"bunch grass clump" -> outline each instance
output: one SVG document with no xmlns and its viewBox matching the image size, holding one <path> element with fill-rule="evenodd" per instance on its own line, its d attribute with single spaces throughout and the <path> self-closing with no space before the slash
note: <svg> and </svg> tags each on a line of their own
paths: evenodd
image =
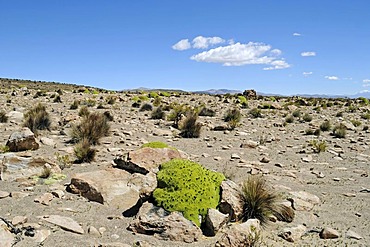
<svg viewBox="0 0 370 247">
<path fill-rule="evenodd" d="M 140 108 L 139 111 L 142 111 L 140 112 L 145 111 L 152 111 L 153 110 L 153 106 L 152 105 L 148 103 L 144 103 Z"/>
<path fill-rule="evenodd" d="M 324 152 L 327 150 L 327 145 L 325 141 L 311 140 L 310 143 L 310 145 L 315 153 L 319 153 Z"/>
<path fill-rule="evenodd" d="M 180 127 L 181 133 L 180 131 L 180 136 L 184 138 L 197 138 L 200 136 L 201 130 L 202 125 L 199 123 L 197 123 L 198 116 L 196 112 L 194 111 L 189 111 L 187 114 L 186 118 L 183 121 Z"/>
<path fill-rule="evenodd" d="M 253 108 L 249 111 L 249 115 L 250 115 L 254 118 L 262 118 L 262 113 L 261 109 L 257 108 Z"/>
<path fill-rule="evenodd" d="M 165 113 L 162 108 L 163 107 L 159 107 L 155 109 L 154 109 L 151 114 L 151 119 L 165 119 Z"/>
<path fill-rule="evenodd" d="M 346 127 L 342 124 L 338 124 L 340 125 L 335 126 L 332 133 L 334 137 L 339 138 L 345 138 L 346 134 Z"/>
<path fill-rule="evenodd" d="M 88 115 L 83 117 L 82 121 L 77 125 L 73 126 L 72 131 L 72 139 L 74 142 L 78 142 L 85 139 L 92 145 L 95 145 L 99 143 L 99 139 L 103 137 L 108 135 L 110 128 L 107 117 L 104 114 L 100 113 L 91 113 Z"/>
<path fill-rule="evenodd" d="M 242 115 L 241 114 L 240 110 L 236 108 L 232 108 L 234 109 L 228 109 L 224 116 L 224 121 L 227 122 L 229 129 L 235 129 L 239 124 L 241 120 Z"/>
<path fill-rule="evenodd" d="M 331 128 L 331 124 L 329 120 L 325 120 L 320 126 L 320 130 L 323 131 L 329 131 Z"/>
<path fill-rule="evenodd" d="M 200 227 L 199 214 L 204 222 L 209 208 L 215 208 L 218 206 L 220 199 L 220 187 L 221 183 L 225 178 L 223 174 L 208 170 L 199 164 L 188 160 L 174 159 L 161 165 L 160 170 L 157 175 L 158 183 L 158 187 L 153 193 L 154 198 L 158 206 L 162 206 L 166 210 L 171 212 L 176 211 L 183 213 L 184 217 L 192 221 Z"/>
<path fill-rule="evenodd" d="M 96 150 L 92 148 L 91 149 L 91 145 L 88 139 L 84 138 L 78 142 L 74 148 L 74 153 L 77 159 L 76 162 L 81 163 L 85 162 L 89 163 L 95 160 Z"/>
<path fill-rule="evenodd" d="M 51 124 L 51 122 L 49 114 L 46 110 L 46 107 L 40 103 L 39 104 L 29 110 L 24 116 L 24 121 L 23 126 L 28 128 L 36 135 L 38 130 L 42 130 L 49 129 Z"/>
<path fill-rule="evenodd" d="M 202 107 L 200 111 L 199 112 L 199 116 L 205 116 L 214 117 L 216 115 L 215 111 L 211 109 L 206 107 Z"/>
<path fill-rule="evenodd" d="M 243 183 L 242 190 L 243 200 L 244 204 L 243 209 L 242 221 L 246 221 L 249 219 L 258 219 L 263 227 L 268 223 L 268 222 L 271 215 L 284 215 L 282 208 L 279 203 L 279 196 L 272 189 L 268 187 L 264 178 L 260 176 L 251 176 Z"/>
</svg>

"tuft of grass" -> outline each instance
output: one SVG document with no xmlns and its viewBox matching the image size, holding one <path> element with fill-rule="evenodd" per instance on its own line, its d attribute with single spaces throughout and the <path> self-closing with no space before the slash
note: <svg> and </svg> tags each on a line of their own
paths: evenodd
<svg viewBox="0 0 370 247">
<path fill-rule="evenodd" d="M 360 120 L 357 120 L 353 119 L 349 121 L 356 127 L 360 126 L 362 123 Z"/>
<path fill-rule="evenodd" d="M 51 175 L 51 167 L 47 166 L 45 166 L 43 170 L 39 176 L 39 178 L 46 179 L 50 177 Z"/>
<path fill-rule="evenodd" d="M 310 114 L 306 113 L 305 113 L 302 118 L 304 122 L 311 122 L 313 118 Z"/>
<path fill-rule="evenodd" d="M 116 98 L 112 96 L 109 96 L 107 99 L 107 104 L 112 105 L 114 105 L 116 101 Z"/>
<path fill-rule="evenodd" d="M 235 129 L 238 125 L 241 119 L 241 113 L 239 109 L 235 108 L 233 109 L 228 109 L 224 117 L 224 121 L 228 123 L 229 129 Z"/>
<path fill-rule="evenodd" d="M 325 141 L 311 140 L 310 143 L 309 143 L 315 153 L 319 153 L 324 152 L 327 150 L 327 145 Z"/>
<path fill-rule="evenodd" d="M 70 109 L 73 110 L 77 109 L 80 103 L 78 100 L 76 100 L 71 104 Z"/>
<path fill-rule="evenodd" d="M 90 115 L 90 112 L 87 106 L 82 106 L 79 111 L 78 115 L 82 117 L 86 117 L 86 116 Z"/>
<path fill-rule="evenodd" d="M 293 115 L 290 115 L 285 118 L 285 123 L 293 123 L 294 122 L 294 118 Z"/>
<path fill-rule="evenodd" d="M 250 115 L 255 118 L 262 118 L 262 113 L 261 109 L 256 108 L 252 108 L 249 112 Z"/>
<path fill-rule="evenodd" d="M 266 226 L 269 221 L 270 215 L 276 215 L 282 211 L 278 203 L 279 199 L 278 195 L 268 187 L 264 178 L 260 176 L 250 176 L 243 184 L 242 190 L 243 200 L 243 210 L 242 221 L 246 221 L 249 219 L 258 219 L 262 226 Z"/>
<path fill-rule="evenodd" d="M 332 133 L 334 137 L 339 138 L 345 138 L 346 134 L 346 127 L 342 124 L 338 124 L 340 125 L 335 126 L 335 128 L 334 128 Z"/>
<path fill-rule="evenodd" d="M 58 93 L 58 95 L 56 95 L 53 101 L 55 103 L 62 103 L 61 97 Z"/>
<path fill-rule="evenodd" d="M 40 103 L 39 104 L 29 110 L 24 116 L 24 121 L 23 125 L 24 127 L 28 127 L 34 134 L 37 134 L 37 131 L 40 130 L 49 129 L 51 124 L 50 116 L 46 110 L 46 107 Z"/>
<path fill-rule="evenodd" d="M 180 131 L 180 136 L 184 138 L 197 138 L 200 136 L 201 128 L 201 124 L 199 123 L 197 123 L 198 116 L 196 112 L 194 111 L 189 111 L 187 114 L 186 118 L 185 118 L 180 127 L 181 133 Z"/>
<path fill-rule="evenodd" d="M 76 142 L 86 139 L 90 144 L 95 145 L 99 143 L 99 139 L 103 137 L 108 135 L 110 128 L 107 117 L 103 114 L 99 113 L 91 113 L 88 115 L 83 117 L 83 118 L 80 124 L 73 126 L 72 131 L 72 140 Z"/>
<path fill-rule="evenodd" d="M 206 107 L 202 107 L 200 111 L 199 112 L 199 116 L 205 116 L 214 117 L 216 115 L 215 111 Z"/>
<path fill-rule="evenodd" d="M 325 120 L 320 126 L 320 130 L 323 131 L 329 131 L 331 128 L 332 127 L 330 122 L 329 120 Z"/>
<path fill-rule="evenodd" d="M 161 107 L 157 107 L 159 108 L 154 109 L 151 114 L 151 119 L 165 119 L 165 113 Z"/>
<path fill-rule="evenodd" d="M 90 141 L 88 139 L 84 138 L 77 143 L 74 149 L 74 153 L 77 159 L 76 161 L 79 163 L 87 162 L 88 163 L 94 161 L 96 153 L 96 150 L 92 148 L 91 147 Z"/>
<path fill-rule="evenodd" d="M 8 116 L 7 116 L 5 111 L 0 111 L 0 123 L 6 123 L 8 120 Z"/>
<path fill-rule="evenodd" d="M 302 115 L 301 114 L 300 110 L 295 110 L 292 114 L 293 117 L 298 118 Z"/>
<path fill-rule="evenodd" d="M 114 119 L 114 118 L 110 111 L 105 111 L 103 114 L 106 118 L 108 121 L 113 121 Z"/>
</svg>

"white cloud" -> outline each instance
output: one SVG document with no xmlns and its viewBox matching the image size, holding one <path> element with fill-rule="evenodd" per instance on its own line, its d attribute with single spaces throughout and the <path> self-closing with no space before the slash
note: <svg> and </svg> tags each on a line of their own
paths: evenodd
<svg viewBox="0 0 370 247">
<path fill-rule="evenodd" d="M 365 79 L 364 78 L 363 83 L 370 83 L 370 79 Z"/>
<path fill-rule="evenodd" d="M 301 34 L 296 32 L 292 34 L 294 35 L 292 36 L 301 36 Z"/>
<path fill-rule="evenodd" d="M 302 72 L 303 76 L 307 77 L 313 74 L 313 72 L 303 72 L 303 74 Z"/>
<path fill-rule="evenodd" d="M 283 69 L 288 68 L 291 66 L 283 60 L 276 60 L 272 62 L 269 64 L 273 66 L 269 67 L 263 68 L 263 70 L 270 70 Z"/>
<path fill-rule="evenodd" d="M 316 56 L 316 52 L 303 52 L 302 51 L 301 56 L 306 57 L 312 56 Z"/>
<path fill-rule="evenodd" d="M 265 69 L 278 69 L 287 68 L 291 66 L 283 60 L 277 58 L 276 53 L 279 53 L 277 49 L 273 52 L 271 50 L 271 46 L 266 44 L 250 42 L 246 44 L 237 43 L 224 46 L 222 46 L 202 52 L 192 56 L 191 59 L 198 62 L 219 63 L 223 64 L 225 66 L 239 66 L 251 64 L 257 64 L 274 65 L 271 67 Z M 269 52 L 273 54 L 268 55 L 265 53 Z"/>
<path fill-rule="evenodd" d="M 194 38 L 192 42 L 193 44 L 193 48 L 202 49 L 206 49 L 210 46 L 222 43 L 226 42 L 225 41 L 225 40 L 219 37 L 207 37 L 199 36 L 195 38 Z"/>
<path fill-rule="evenodd" d="M 280 56 L 282 53 L 282 51 L 278 49 L 273 49 L 272 51 L 271 49 L 271 54 L 275 56 Z"/>
<path fill-rule="evenodd" d="M 336 76 L 325 76 L 324 78 L 328 79 L 329 80 L 338 80 L 340 79 Z"/>
<path fill-rule="evenodd" d="M 363 90 L 358 93 L 370 93 L 370 90 Z"/>
<path fill-rule="evenodd" d="M 174 45 L 173 44 L 172 49 L 182 51 L 182 50 L 186 50 L 191 48 L 191 45 L 188 39 L 183 39 L 181 40 Z"/>
</svg>

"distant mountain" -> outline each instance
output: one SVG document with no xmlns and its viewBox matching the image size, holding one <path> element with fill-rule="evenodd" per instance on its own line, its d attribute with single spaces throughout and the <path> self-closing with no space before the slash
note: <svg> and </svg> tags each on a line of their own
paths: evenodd
<svg viewBox="0 0 370 247">
<path fill-rule="evenodd" d="M 208 94 L 212 95 L 221 94 L 233 94 L 242 93 L 242 91 L 238 90 L 222 89 L 208 89 L 210 90 L 200 91 L 194 91 L 191 93 L 202 94 Z"/>
</svg>

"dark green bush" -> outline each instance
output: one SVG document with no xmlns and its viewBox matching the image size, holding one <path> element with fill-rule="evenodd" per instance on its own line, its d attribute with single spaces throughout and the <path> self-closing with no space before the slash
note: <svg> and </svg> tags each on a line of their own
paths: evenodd
<svg viewBox="0 0 370 247">
<path fill-rule="evenodd" d="M 78 115 L 82 117 L 88 116 L 90 113 L 90 112 L 87 106 L 82 106 L 79 111 Z"/>
<path fill-rule="evenodd" d="M 145 103 L 140 107 L 139 111 L 142 111 L 140 112 L 145 111 L 152 111 L 153 110 L 153 106 L 151 104 Z"/>
<path fill-rule="evenodd" d="M 214 117 L 216 113 L 215 112 L 215 111 L 206 107 L 202 107 L 200 111 L 199 112 L 199 116 L 205 116 Z"/>
<path fill-rule="evenodd" d="M 311 122 L 313 118 L 310 114 L 306 113 L 305 113 L 302 118 L 304 122 Z"/>
<path fill-rule="evenodd" d="M 151 114 L 151 118 L 154 119 L 165 119 L 165 112 L 161 109 L 163 108 L 159 107 L 155 109 L 154 109 Z"/>
</svg>

